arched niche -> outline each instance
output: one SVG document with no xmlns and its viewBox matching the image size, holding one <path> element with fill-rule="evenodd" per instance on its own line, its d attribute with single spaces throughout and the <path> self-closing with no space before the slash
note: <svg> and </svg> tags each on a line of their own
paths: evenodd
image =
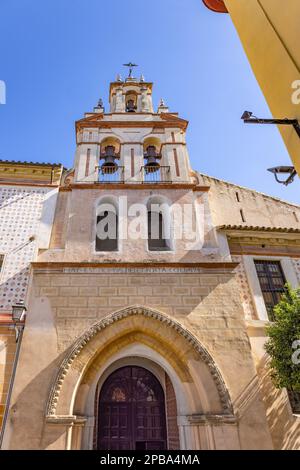
<svg viewBox="0 0 300 470">
<path fill-rule="evenodd" d="M 105 152 L 105 148 L 108 146 L 112 146 L 115 148 L 115 152 L 117 156 L 120 156 L 121 142 L 116 136 L 110 136 L 112 137 L 107 137 L 103 139 L 100 143 L 100 155 L 103 155 Z"/>
<path fill-rule="evenodd" d="M 119 225 L 120 221 L 119 212 L 119 206 L 118 199 L 114 196 L 108 195 L 110 196 L 104 196 L 100 198 L 96 201 L 95 212 L 95 223 L 94 236 L 95 244 L 94 251 L 98 253 L 105 252 L 119 251 Z M 101 240 L 100 234 L 102 225 L 106 231 L 110 230 L 111 235 L 106 238 L 108 239 Z"/>
<path fill-rule="evenodd" d="M 167 197 L 158 194 L 148 197 L 146 204 L 148 217 L 147 219 L 148 231 L 148 247 L 149 251 L 169 251 L 174 249 L 173 225 L 172 216 L 171 203 Z M 154 239 L 151 243 L 151 236 L 154 229 L 157 240 Z"/>
<path fill-rule="evenodd" d="M 125 94 L 125 111 L 130 113 L 133 112 L 137 112 L 138 110 L 138 94 L 136 91 L 132 90 L 128 90 Z"/>
<path fill-rule="evenodd" d="M 158 155 L 161 155 L 162 145 L 162 141 L 157 137 L 153 136 L 149 136 L 145 138 L 143 142 L 143 147 L 144 153 L 146 152 L 148 147 L 150 146 L 154 146 Z"/>
</svg>

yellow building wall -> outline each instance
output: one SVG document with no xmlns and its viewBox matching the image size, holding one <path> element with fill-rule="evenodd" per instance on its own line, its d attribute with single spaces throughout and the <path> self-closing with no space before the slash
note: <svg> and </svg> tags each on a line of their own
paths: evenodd
<svg viewBox="0 0 300 470">
<path fill-rule="evenodd" d="M 255 75 L 267 101 L 274 118 L 295 118 L 300 120 L 300 91 L 298 95 L 299 104 L 293 103 L 292 96 L 296 90 L 291 87 L 296 80 L 300 80 L 300 50 L 299 46 L 300 32 L 300 0 L 224 0 L 240 38 Z M 297 172 L 300 176 L 300 139 L 292 126 L 279 126 L 280 131 Z"/>
</svg>

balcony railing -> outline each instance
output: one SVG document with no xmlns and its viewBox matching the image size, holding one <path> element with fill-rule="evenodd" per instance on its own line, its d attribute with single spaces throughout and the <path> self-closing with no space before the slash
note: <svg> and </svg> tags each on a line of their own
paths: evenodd
<svg viewBox="0 0 300 470">
<path fill-rule="evenodd" d="M 144 166 L 142 168 L 141 166 L 140 177 L 137 179 L 130 178 L 125 182 L 133 184 L 162 183 L 171 182 L 170 171 L 170 166 Z M 112 167 L 113 168 L 106 167 L 102 168 L 101 165 L 98 169 L 98 176 L 97 183 L 125 183 L 124 166 Z"/>
<path fill-rule="evenodd" d="M 170 182 L 170 166 L 143 166 L 141 169 L 142 182 L 145 183 L 159 183 Z"/>
<path fill-rule="evenodd" d="M 124 168 L 123 166 L 119 166 L 116 168 L 105 168 L 99 167 L 98 172 L 98 182 L 101 183 L 124 183 Z"/>
</svg>

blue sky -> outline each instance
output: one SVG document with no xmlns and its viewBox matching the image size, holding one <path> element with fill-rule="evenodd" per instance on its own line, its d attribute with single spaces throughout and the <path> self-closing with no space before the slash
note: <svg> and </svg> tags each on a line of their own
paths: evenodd
<svg viewBox="0 0 300 470">
<path fill-rule="evenodd" d="M 7 105 L 0 105 L 0 158 L 26 161 L 61 162 L 68 167 L 72 166 L 75 148 L 74 121 L 81 118 L 84 112 L 91 111 L 100 96 L 107 102 L 109 84 L 122 69 L 123 62 L 133 61 L 141 65 L 137 73 L 143 73 L 148 81 L 154 81 L 154 102 L 157 106 L 160 97 L 164 98 L 171 109 L 190 121 L 188 141 L 192 166 L 199 171 L 294 202 L 300 203 L 299 179 L 287 188 L 276 183 L 266 169 L 279 164 L 290 164 L 289 156 L 275 126 L 247 126 L 239 119 L 245 109 L 251 110 L 261 117 L 269 117 L 270 113 L 252 72 L 229 16 L 214 14 L 205 8 L 200 0 L 84 0 L 1 0 L 0 59 L 0 79 L 5 81 L 7 88 Z"/>
</svg>

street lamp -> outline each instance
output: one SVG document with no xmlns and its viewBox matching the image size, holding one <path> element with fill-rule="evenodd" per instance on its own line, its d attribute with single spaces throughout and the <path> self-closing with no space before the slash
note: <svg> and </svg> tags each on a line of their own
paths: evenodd
<svg viewBox="0 0 300 470">
<path fill-rule="evenodd" d="M 287 186 L 292 183 L 293 183 L 294 179 L 297 174 L 295 168 L 290 166 L 279 166 L 272 168 L 268 169 L 269 172 L 273 173 L 277 182 L 286 186 Z M 283 180 L 279 179 L 278 175 L 287 175 L 287 179 Z"/>
<path fill-rule="evenodd" d="M 263 124 L 286 125 L 292 125 L 300 139 L 300 125 L 298 119 L 287 119 L 289 118 L 281 119 L 265 119 L 257 118 L 253 113 L 249 111 L 245 111 L 241 118 L 246 124 Z M 294 167 L 288 166 L 280 166 L 268 169 L 269 172 L 273 173 L 277 182 L 286 186 L 292 183 L 297 173 Z M 283 180 L 277 176 L 281 174 L 287 175 L 287 179 Z"/>
<path fill-rule="evenodd" d="M 299 137 L 300 139 L 300 125 L 298 120 L 296 119 L 287 119 L 289 118 L 281 119 L 265 119 L 257 118 L 257 117 L 253 115 L 253 113 L 249 111 L 245 111 L 242 116 L 241 119 L 247 124 L 263 124 L 284 125 L 289 125 L 293 126 Z"/>
<path fill-rule="evenodd" d="M 15 332 L 16 334 L 16 342 L 18 342 L 20 335 L 24 328 L 24 324 L 20 324 L 24 321 L 25 318 L 27 309 L 26 308 L 24 302 L 18 302 L 12 306 L 12 317 L 14 325 Z"/>
<path fill-rule="evenodd" d="M 0 430 L 0 450 L 2 450 L 3 440 L 5 432 L 6 425 L 10 409 L 10 405 L 12 393 L 16 372 L 20 352 L 22 335 L 24 328 L 24 321 L 26 314 L 27 310 L 23 301 L 22 302 L 18 302 L 12 306 L 12 313 L 13 327 L 9 327 L 15 330 L 16 340 L 16 344 L 17 342 L 15 353 L 13 365 L 10 378 L 6 401 L 5 409 L 2 421 L 2 426 Z"/>
</svg>

